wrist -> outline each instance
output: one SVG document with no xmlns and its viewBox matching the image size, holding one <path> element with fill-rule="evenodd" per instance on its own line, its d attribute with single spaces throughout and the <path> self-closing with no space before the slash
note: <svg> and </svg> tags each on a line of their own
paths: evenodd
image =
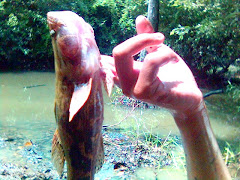
<svg viewBox="0 0 240 180">
<path fill-rule="evenodd" d="M 183 142 L 184 149 L 186 156 L 186 160 L 188 175 L 188 179 L 231 179 L 228 171 L 222 159 L 221 153 L 211 127 L 205 105 L 203 100 L 200 105 L 196 109 L 191 112 L 181 112 L 174 113 L 174 118 L 179 129 L 181 133 Z"/>
<path fill-rule="evenodd" d="M 199 104 L 199 105 L 192 109 L 187 111 L 177 111 L 173 112 L 173 116 L 177 125 L 180 130 L 187 130 L 188 132 L 195 131 L 200 127 L 202 126 L 204 127 L 209 120 L 207 110 L 203 98 L 202 100 Z"/>
</svg>

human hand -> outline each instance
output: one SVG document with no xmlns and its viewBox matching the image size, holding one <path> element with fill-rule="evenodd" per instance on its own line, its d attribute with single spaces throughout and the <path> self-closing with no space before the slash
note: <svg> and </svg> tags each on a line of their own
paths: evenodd
<svg viewBox="0 0 240 180">
<path fill-rule="evenodd" d="M 186 160 L 188 175 L 188 179 L 231 179 L 228 171 L 222 159 L 220 151 L 216 140 L 212 131 L 206 109 L 204 103 L 202 94 L 197 85 L 192 73 L 181 57 L 170 48 L 163 44 L 164 40 L 164 35 L 160 33 L 154 33 L 150 22 L 144 16 L 139 16 L 136 20 L 136 27 L 138 35 L 129 39 L 115 47 L 113 50 L 114 65 L 112 58 L 108 58 L 111 65 L 111 71 L 118 75 L 118 83 L 122 89 L 124 94 L 156 105 L 170 109 L 174 116 L 175 121 L 178 126 L 182 136 L 186 156 Z M 134 61 L 133 56 L 145 48 L 147 49 L 148 53 L 143 62 L 138 62 Z"/>
<path fill-rule="evenodd" d="M 174 114 L 190 114 L 203 108 L 202 104 L 203 101 L 202 94 L 197 85 L 192 73 L 181 57 L 170 48 L 164 44 L 164 35 L 160 33 L 155 33 L 149 21 L 143 16 L 139 16 L 136 20 L 136 27 L 138 35 L 129 39 L 115 47 L 113 50 L 113 57 L 115 61 L 116 70 L 119 78 L 119 82 L 124 94 L 130 97 L 134 97 L 141 100 L 163 107 L 170 109 Z M 148 53 L 143 62 L 137 62 L 132 57 L 145 48 L 147 49 Z"/>
</svg>

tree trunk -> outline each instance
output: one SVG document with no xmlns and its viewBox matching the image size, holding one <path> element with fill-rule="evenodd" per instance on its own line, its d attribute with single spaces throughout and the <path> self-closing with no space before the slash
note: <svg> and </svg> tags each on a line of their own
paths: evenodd
<svg viewBox="0 0 240 180">
<path fill-rule="evenodd" d="M 148 9 L 148 13 L 147 17 L 151 23 L 153 27 L 155 32 L 159 31 L 158 30 L 159 16 L 159 0 L 149 0 Z M 139 61 L 143 61 L 147 53 L 145 49 L 141 51 Z"/>
<path fill-rule="evenodd" d="M 148 9 L 148 13 L 147 17 L 151 23 L 153 27 L 155 32 L 159 31 L 158 30 L 159 18 L 159 0 L 149 0 Z"/>
</svg>

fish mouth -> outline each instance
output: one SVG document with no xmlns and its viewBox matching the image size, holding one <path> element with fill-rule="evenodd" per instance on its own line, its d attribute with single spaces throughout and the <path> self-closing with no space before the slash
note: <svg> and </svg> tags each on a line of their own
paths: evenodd
<svg viewBox="0 0 240 180">
<path fill-rule="evenodd" d="M 92 27 L 87 23 L 82 18 L 71 12 L 67 11 L 52 11 L 47 13 L 47 21 L 49 28 L 50 34 L 53 39 L 56 48 L 55 52 L 58 53 L 58 58 L 59 64 L 62 64 L 74 66 L 74 68 L 78 69 L 79 76 L 83 77 L 84 81 L 93 75 L 99 69 L 100 65 L 99 66 L 100 53 L 96 44 L 94 37 L 94 33 Z"/>
<path fill-rule="evenodd" d="M 62 20 L 58 18 L 60 17 L 56 17 L 56 13 L 52 12 L 48 12 L 47 15 L 47 21 L 50 31 L 50 33 L 51 37 L 54 33 L 55 34 L 56 30 L 57 32 L 60 27 L 66 25 L 61 21 Z"/>
<path fill-rule="evenodd" d="M 56 45 L 56 53 L 58 53 L 58 57 L 59 57 L 58 61 L 66 64 L 70 64 L 76 67 L 80 65 L 82 60 L 81 55 L 82 43 L 78 31 L 71 20 L 67 21 L 68 19 L 62 15 L 63 14 L 57 11 L 56 11 L 54 12 L 48 12 L 47 15 L 47 21 L 49 28 L 50 34 L 54 41 L 53 41 Z"/>
</svg>

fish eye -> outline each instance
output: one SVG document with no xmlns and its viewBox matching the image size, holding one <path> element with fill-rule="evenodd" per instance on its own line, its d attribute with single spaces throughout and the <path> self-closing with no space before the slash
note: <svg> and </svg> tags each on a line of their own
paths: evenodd
<svg viewBox="0 0 240 180">
<path fill-rule="evenodd" d="M 50 36 L 53 37 L 56 33 L 56 31 L 52 30 L 50 32 Z"/>
</svg>

